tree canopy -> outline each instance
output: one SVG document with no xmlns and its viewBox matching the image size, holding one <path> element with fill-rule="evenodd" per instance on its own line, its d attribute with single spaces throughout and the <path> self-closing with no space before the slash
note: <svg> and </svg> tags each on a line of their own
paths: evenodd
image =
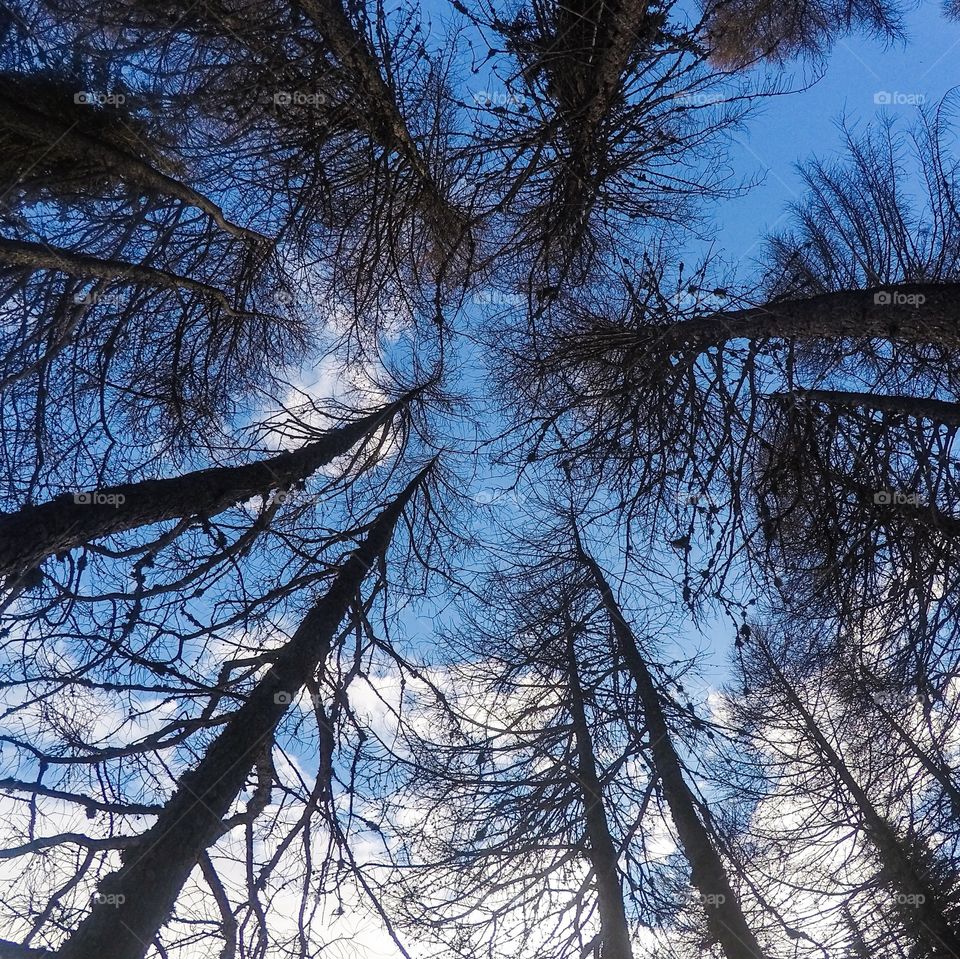
<svg viewBox="0 0 960 959">
<path fill-rule="evenodd" d="M 1 959 L 309 959 L 321 955 L 507 959 L 956 959 L 960 954 L 960 769 L 958 765 L 960 526 L 955 438 L 960 427 L 960 162 L 952 94 L 901 123 L 846 124 L 835 159 L 800 159 L 804 191 L 750 261 L 727 259 L 714 214 L 753 186 L 731 160 L 731 139 L 763 104 L 789 102 L 793 68 L 817 71 L 847 34 L 902 43 L 905 11 L 892 2 L 719 2 L 304 0 L 15 0 L 0 11 L 0 631 Z"/>
</svg>

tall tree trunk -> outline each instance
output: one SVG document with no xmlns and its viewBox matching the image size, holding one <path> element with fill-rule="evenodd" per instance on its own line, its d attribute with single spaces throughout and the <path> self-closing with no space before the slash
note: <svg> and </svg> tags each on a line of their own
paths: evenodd
<svg viewBox="0 0 960 959">
<path fill-rule="evenodd" d="M 6 97 L 0 97 L 0 129 L 4 128 L 28 140 L 36 140 L 41 151 L 52 149 L 55 144 L 57 149 L 93 163 L 125 183 L 132 184 L 157 194 L 173 198 L 203 211 L 225 232 L 242 239 L 260 244 L 269 243 L 268 239 L 255 231 L 235 225 L 226 218 L 221 208 L 208 198 L 182 183 L 160 172 L 143 159 L 85 133 L 63 120 L 56 120 Z"/>
<path fill-rule="evenodd" d="M 903 395 L 862 393 L 845 391 L 796 389 L 791 393 L 774 394 L 774 398 L 802 402 L 822 403 L 835 408 L 863 409 L 903 414 L 916 419 L 925 419 L 951 426 L 960 426 L 960 403 Z"/>
<path fill-rule="evenodd" d="M 101 897 L 123 897 L 123 901 L 98 902 L 56 954 L 62 959 L 142 959 L 172 911 L 182 887 L 208 847 L 222 834 L 224 818 L 241 791 L 258 757 L 268 745 L 293 699 L 324 663 L 337 630 L 355 600 L 368 571 L 384 557 L 398 519 L 430 469 L 422 470 L 372 524 L 365 538 L 341 568 L 326 594 L 312 607 L 290 641 L 279 652 L 274 663 L 227 724 L 196 767 L 185 775 L 153 825 L 123 857 L 123 866 L 100 882 Z"/>
<path fill-rule="evenodd" d="M 871 338 L 960 348 L 960 283 L 913 283 L 877 288 L 831 292 L 801 299 L 773 302 L 761 307 L 715 313 L 707 317 L 638 329 L 603 329 L 585 335 L 585 339 L 599 351 L 623 349 L 626 362 L 645 363 L 652 354 L 699 354 L 710 348 L 737 340 Z"/>
<path fill-rule="evenodd" d="M 575 529 L 577 556 L 591 573 L 616 635 L 620 653 L 637 688 L 646 721 L 654 770 L 659 779 L 686 858 L 691 865 L 691 883 L 700 893 L 711 934 L 728 959 L 763 959 L 764 953 L 749 926 L 729 881 L 726 870 L 709 833 L 699 816 L 697 802 L 685 779 L 683 766 L 675 749 L 656 686 L 630 629 L 598 564 L 584 549 Z"/>
<path fill-rule="evenodd" d="M 938 959 L 956 959 L 960 954 L 960 935 L 946 920 L 944 896 L 928 881 L 927 872 L 904 845 L 894 828 L 877 810 L 842 758 L 824 734 L 792 684 L 780 668 L 765 641 L 758 637 L 756 645 L 776 679 L 776 683 L 799 718 L 816 751 L 845 790 L 856 809 L 862 827 L 881 865 L 884 878 L 896 891 L 899 908 L 905 927 L 925 946 L 924 955 Z"/>
<path fill-rule="evenodd" d="M 569 242 L 570 252 L 578 246 L 585 230 L 590 210 L 596 201 L 604 163 L 608 158 L 608 135 L 601 128 L 622 88 L 622 77 L 630 66 L 635 50 L 650 38 L 651 14 L 649 0 L 562 0 L 553 5 L 553 30 L 540 44 L 539 58 L 550 77 L 550 91 L 566 142 L 557 170 L 556 212 L 561 221 L 574 225 L 576 238 Z"/>
<path fill-rule="evenodd" d="M 237 316 L 241 311 L 236 310 L 223 291 L 209 284 L 156 267 L 80 254 L 44 243 L 11 240 L 3 238 L 0 242 L 0 263 L 32 270 L 55 270 L 74 276 L 116 281 L 120 283 L 144 283 L 167 289 L 189 290 L 215 302 L 230 316 Z"/>
<path fill-rule="evenodd" d="M 565 613 L 570 702 L 577 757 L 577 776 L 582 796 L 589 847 L 588 853 L 596 878 L 602 942 L 601 959 L 633 959 L 617 860 L 617 851 L 607 823 L 603 799 L 603 788 L 597 771 L 592 740 L 586 716 L 576 651 L 574 627 Z"/>
<path fill-rule="evenodd" d="M 254 496 L 302 481 L 386 424 L 413 399 L 417 390 L 382 408 L 328 433 L 297 450 L 286 452 L 247 465 L 204 469 L 176 477 L 114 486 L 79 494 L 64 494 L 49 502 L 25 507 L 14 513 L 0 515 L 0 575 L 15 575 L 32 568 L 48 556 L 112 534 L 168 520 L 193 516 L 211 517 Z"/>
</svg>

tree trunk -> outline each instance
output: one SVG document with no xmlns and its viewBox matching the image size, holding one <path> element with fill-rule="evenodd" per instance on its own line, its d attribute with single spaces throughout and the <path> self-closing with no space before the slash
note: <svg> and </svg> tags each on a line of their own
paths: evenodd
<svg viewBox="0 0 960 959">
<path fill-rule="evenodd" d="M 196 768 L 183 775 L 178 787 L 150 830 L 123 857 L 123 866 L 99 884 L 100 897 L 123 897 L 122 901 L 96 902 L 88 915 L 57 952 L 59 959 L 142 959 L 172 911 L 182 887 L 208 847 L 222 834 L 222 821 L 240 792 L 258 757 L 270 743 L 278 725 L 298 693 L 324 663 L 336 632 L 358 594 L 368 570 L 386 554 L 397 520 L 426 475 L 428 468 L 420 472 L 372 524 L 365 538 L 341 568 L 326 594 L 312 607 L 290 641 L 279 652 L 274 663 L 214 741 Z"/>
<path fill-rule="evenodd" d="M 566 625 L 569 691 L 577 758 L 578 781 L 581 789 L 589 847 L 589 856 L 596 879 L 602 943 L 601 959 L 633 959 L 617 860 L 617 851 L 607 823 L 603 800 L 603 790 L 596 767 L 592 740 L 586 716 L 576 653 L 574 628 L 565 614 Z"/>
<path fill-rule="evenodd" d="M 122 181 L 180 201 L 203 211 L 224 231 L 239 238 L 257 243 L 269 243 L 268 239 L 255 231 L 240 227 L 227 220 L 220 207 L 211 200 L 182 183 L 158 171 L 146 161 L 119 148 L 90 136 L 71 126 L 3 97 L 0 101 L 0 127 L 10 130 L 27 139 L 37 139 L 39 150 L 51 149 L 54 144 L 61 150 L 93 162 Z"/>
<path fill-rule="evenodd" d="M 319 439 L 295 450 L 242 466 L 209 468 L 176 477 L 107 487 L 93 492 L 62 495 L 44 504 L 27 506 L 14 513 L 0 515 L 0 575 L 16 575 L 34 567 L 46 557 L 112 534 L 168 520 L 196 516 L 211 517 L 254 496 L 302 481 L 387 423 L 412 400 L 413 392 L 395 402 L 344 426 L 328 431 Z"/>
<path fill-rule="evenodd" d="M 878 812 L 841 757 L 827 739 L 790 682 L 777 664 L 773 655 L 762 639 L 757 639 L 757 645 L 775 676 L 777 684 L 800 719 L 816 750 L 847 792 L 857 811 L 862 826 L 881 865 L 884 878 L 896 891 L 904 924 L 925 947 L 925 955 L 939 959 L 956 959 L 960 954 L 960 937 L 946 920 L 943 898 L 927 880 L 926 872 L 904 846 L 896 832 L 884 817 Z"/>
<path fill-rule="evenodd" d="M 798 402 L 808 401 L 843 408 L 856 408 L 903 414 L 916 419 L 926 419 L 949 426 L 960 426 L 960 403 L 903 395 L 875 394 L 841 391 L 795 389 L 793 393 L 773 394 L 777 399 L 794 399 Z"/>
<path fill-rule="evenodd" d="M 832 292 L 806 298 L 772 303 L 762 307 L 716 313 L 707 317 L 647 328 L 600 331 L 597 338 L 601 346 L 623 349 L 628 362 L 645 363 L 652 353 L 696 353 L 737 340 L 790 339 L 879 339 L 960 348 L 960 283 L 916 283 L 877 288 Z"/>
<path fill-rule="evenodd" d="M 950 804 L 953 816 L 960 821 L 960 793 L 954 773 L 942 758 L 931 755 L 923 745 L 916 740 L 900 721 L 897 715 L 875 697 L 859 668 L 851 664 L 847 664 L 844 670 L 845 674 L 856 687 L 862 700 L 870 703 L 890 726 L 900 741 L 934 781 L 939 785 Z M 863 709 L 862 704 L 848 694 L 846 700 L 859 709 Z"/>
<path fill-rule="evenodd" d="M 699 817 L 696 800 L 685 780 L 682 764 L 675 750 L 655 684 L 627 623 L 599 566 L 583 548 L 575 530 L 577 556 L 591 573 L 615 632 L 621 655 L 637 688 L 647 726 L 654 769 L 659 779 L 686 858 L 691 865 L 691 883 L 700 894 L 711 934 L 728 959 L 763 959 L 764 954 L 747 922 L 710 835 Z"/>
<path fill-rule="evenodd" d="M 597 127 L 606 115 L 634 50 L 644 39 L 644 27 L 650 22 L 650 3 L 644 0 L 588 0 L 579 4 L 557 3 L 557 44 L 561 54 L 547 64 L 547 68 L 560 73 L 555 82 L 563 111 L 569 120 L 569 138 L 589 153 L 595 148 L 594 135 Z"/>
<path fill-rule="evenodd" d="M 155 267 L 75 253 L 43 243 L 10 240 L 0 238 L 0 263 L 31 270 L 55 270 L 74 276 L 116 281 L 122 284 L 143 283 L 167 289 L 189 290 L 215 302 L 230 316 L 237 316 L 241 312 L 234 308 L 223 291 L 209 284 Z"/>
</svg>

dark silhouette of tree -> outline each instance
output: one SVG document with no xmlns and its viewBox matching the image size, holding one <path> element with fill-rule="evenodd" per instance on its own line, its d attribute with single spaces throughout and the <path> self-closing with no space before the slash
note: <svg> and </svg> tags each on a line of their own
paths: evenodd
<svg viewBox="0 0 960 959">
<path fill-rule="evenodd" d="M 521 256 L 522 269 L 508 275 L 535 312 L 568 284 L 579 285 L 594 275 L 598 265 L 617 253 L 618 245 L 648 224 L 689 222 L 706 198 L 729 195 L 738 188 L 710 162 L 718 156 L 724 135 L 743 116 L 752 94 L 704 67 L 697 32 L 658 4 L 585 2 L 572 4 L 536 1 L 515 11 L 465 12 L 481 26 L 497 34 L 513 61 L 493 64 L 494 89 L 474 94 L 480 106 L 478 151 L 496 150 L 497 164 L 483 173 L 499 220 L 503 219 L 507 247 Z"/>
<path fill-rule="evenodd" d="M 454 669 L 451 687 L 434 700 L 435 717 L 451 734 L 441 739 L 413 725 L 408 733 L 413 761 L 408 766 L 410 803 L 429 807 L 428 821 L 439 828 L 406 837 L 413 862 L 428 870 L 422 877 L 398 875 L 392 896 L 415 929 L 427 929 L 457 956 L 504 948 L 541 955 L 564 955 L 573 947 L 615 959 L 631 959 L 631 917 L 624 906 L 628 888 L 637 889 L 639 857 L 625 848 L 650 784 L 623 782 L 618 772 L 637 750 L 625 740 L 603 679 L 605 638 L 598 632 L 580 582 L 565 576 L 571 570 L 546 556 L 538 565 L 491 577 L 484 587 L 494 606 L 480 605 L 461 635 L 449 638 L 455 649 L 470 648 L 483 658 Z M 625 802 L 621 810 L 610 805 L 614 790 Z M 618 755 L 612 764 L 599 756 L 612 750 Z"/>
<path fill-rule="evenodd" d="M 799 796 L 797 826 L 776 837 L 773 842 L 823 841 L 824 830 L 850 831 L 853 851 L 845 866 L 853 872 L 825 887 L 825 896 L 852 895 L 852 909 L 859 897 L 873 898 L 878 920 L 872 932 L 882 942 L 883 933 L 906 940 L 912 955 L 947 957 L 957 951 L 956 900 L 957 867 L 950 848 L 937 848 L 919 807 L 897 801 L 911 793 L 896 794 L 902 779 L 887 765 L 892 759 L 885 746 L 860 738 L 867 732 L 855 716 L 831 698 L 832 684 L 822 676 L 818 654 L 789 633 L 776 637 L 754 629 L 741 646 L 743 702 L 737 707 L 768 767 L 764 775 L 781 801 Z M 778 746 L 771 747 L 773 728 L 781 729 Z"/>
<path fill-rule="evenodd" d="M 4 892 L 0 956 L 125 959 L 202 952 L 228 959 L 307 959 L 351 934 L 340 918 L 354 909 L 374 918 L 403 956 L 424 950 L 460 957 L 806 959 L 816 956 L 940 959 L 959 954 L 955 740 L 958 590 L 955 436 L 960 422 L 960 252 L 949 97 L 905 135 L 891 123 L 847 135 L 843 159 L 803 167 L 806 195 L 751 273 L 703 251 L 710 204 L 742 189 L 729 172 L 726 141 L 758 98 L 780 92 L 789 59 L 817 62 L 843 32 L 900 38 L 899 9 L 858 0 L 700 5 L 597 0 L 452 3 L 454 18 L 403 0 L 21 1 L 0 10 L 0 571 Z M 734 623 L 735 681 L 703 695 L 691 629 L 725 639 Z"/>
<path fill-rule="evenodd" d="M 656 931 L 682 915 L 690 948 L 715 946 L 726 957 L 765 956 L 730 875 L 740 875 L 724 825 L 711 814 L 684 759 L 687 736 L 707 727 L 689 708 L 677 702 L 666 687 L 679 682 L 680 666 L 668 671 L 641 649 L 599 566 L 563 520 L 532 540 L 513 541 L 517 558 L 484 582 L 480 601 L 462 631 L 448 638 L 453 655 L 472 654 L 434 694 L 437 714 L 428 727 L 445 731 L 441 737 L 413 728 L 408 802 L 428 809 L 421 831 L 409 837 L 411 880 L 401 864 L 389 882 L 401 882 L 400 905 L 417 930 L 427 926 L 455 954 L 530 948 L 540 954 L 560 954 L 579 938 L 581 950 L 593 948 L 602 956 L 632 956 L 637 925 Z M 659 866 L 648 850 L 661 815 L 674 824 L 682 857 Z M 570 897 L 575 904 L 576 928 L 556 926 L 574 907 L 561 905 Z M 590 869 L 584 879 L 575 865 L 580 858 Z M 635 770 L 638 763 L 650 771 L 643 777 Z"/>
<path fill-rule="evenodd" d="M 888 43 L 903 39 L 902 9 L 898 4 L 863 2 L 858 0 L 794 0 L 784 3 L 772 3 L 767 0 L 752 0 L 744 4 L 734 4 L 727 0 L 715 0 L 703 4 L 712 60 L 728 68 L 742 68 L 763 60 L 783 62 L 798 56 L 823 58 L 836 38 L 856 30 L 872 35 Z"/>
<path fill-rule="evenodd" d="M 928 344 L 904 343 L 903 315 L 894 314 L 889 344 L 864 345 L 854 361 L 837 364 L 828 347 L 798 349 L 790 355 L 791 379 L 766 404 L 754 460 L 753 481 L 757 496 L 754 518 L 761 532 L 765 559 L 808 608 L 857 630 L 870 632 L 881 608 L 887 609 L 887 623 L 904 642 L 900 652 L 901 672 L 915 675 L 933 666 L 926 652 L 933 644 L 948 650 L 953 626 L 951 582 L 955 579 L 956 499 L 953 443 L 956 426 L 956 352 L 936 304 L 930 316 Z M 803 290 L 814 294 L 875 284 L 877 305 L 897 306 L 895 290 L 921 279 L 946 310 L 956 270 L 955 165 L 944 152 L 946 104 L 920 125 L 912 142 L 926 172 L 920 206 L 907 195 L 901 145 L 887 125 L 876 134 L 849 140 L 850 160 L 831 169 L 817 164 L 806 170 L 811 197 L 797 209 L 797 230 L 771 241 L 771 288 L 784 296 Z M 910 306 L 918 320 L 925 301 L 920 292 Z"/>
<path fill-rule="evenodd" d="M 207 519 L 241 502 L 301 483 L 322 467 L 350 451 L 352 447 L 369 439 L 378 429 L 390 426 L 393 419 L 416 395 L 408 396 L 346 425 L 334 429 L 297 450 L 284 452 L 249 465 L 208 469 L 171 478 L 107 487 L 96 491 L 67 494 L 55 500 L 0 517 L 0 536 L 4 545 L 0 557 L 0 568 L 6 575 L 23 573 L 53 553 L 60 553 L 111 534 L 172 519 L 199 517 Z"/>
<path fill-rule="evenodd" d="M 278 651 L 269 670 L 250 692 L 242 706 L 229 719 L 196 768 L 183 775 L 174 794 L 158 814 L 155 824 L 124 852 L 122 868 L 99 883 L 100 897 L 125 897 L 122 902 L 104 901 L 95 904 L 89 915 L 57 952 L 63 957 L 104 955 L 139 958 L 167 919 L 187 877 L 198 864 L 204 851 L 223 830 L 223 819 L 240 792 L 258 754 L 265 748 L 293 699 L 324 663 L 340 624 L 349 611 L 369 570 L 383 559 L 396 524 L 409 501 L 427 475 L 421 471 L 371 525 L 359 546 L 341 566 L 326 593 L 312 608 L 288 643 Z"/>
<path fill-rule="evenodd" d="M 745 917 L 729 880 L 727 872 L 698 802 L 686 781 L 683 766 L 674 746 L 661 699 L 649 667 L 643 658 L 630 628 L 599 565 L 583 548 L 578 539 L 577 557 L 590 571 L 616 635 L 620 654 L 636 687 L 649 735 L 653 769 L 659 781 L 685 855 L 691 866 L 691 883 L 701 895 L 711 939 L 720 945 L 727 959 L 764 956 L 763 951 Z"/>
</svg>

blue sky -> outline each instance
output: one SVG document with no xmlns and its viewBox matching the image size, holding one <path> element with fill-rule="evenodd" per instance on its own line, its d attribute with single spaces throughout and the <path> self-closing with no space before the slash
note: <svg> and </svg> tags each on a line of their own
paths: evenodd
<svg viewBox="0 0 960 959">
<path fill-rule="evenodd" d="M 733 262 L 756 257 L 761 249 L 758 242 L 764 232 L 785 227 L 787 205 L 801 197 L 801 182 L 795 164 L 815 154 L 823 160 L 839 154 L 842 143 L 837 121 L 842 116 L 861 125 L 871 121 L 882 111 L 893 115 L 907 128 L 916 117 L 917 107 L 904 102 L 881 106 L 874 102 L 876 93 L 901 94 L 900 100 L 922 94 L 927 105 L 934 105 L 952 88 L 960 84 L 960 23 L 945 19 L 936 0 L 927 0 L 905 17 L 908 42 L 888 47 L 878 40 L 853 34 L 836 43 L 818 79 L 810 88 L 764 101 L 736 138 L 731 157 L 733 169 L 744 179 L 761 174 L 765 180 L 743 197 L 721 203 L 714 212 L 717 224 L 717 247 Z M 786 72 L 796 89 L 811 81 L 811 73 L 796 65 Z"/>
<path fill-rule="evenodd" d="M 770 71 L 794 92 L 761 100 L 731 144 L 730 167 L 743 180 L 762 177 L 762 182 L 737 199 L 721 201 L 711 209 L 715 232 L 714 251 L 741 268 L 740 276 L 750 272 L 750 260 L 760 255 L 764 233 L 787 226 L 788 205 L 802 198 L 803 187 L 796 165 L 814 155 L 822 159 L 841 155 L 843 143 L 837 120 L 842 116 L 862 126 L 885 112 L 898 118 L 905 130 L 917 119 L 917 98 L 932 106 L 960 81 L 960 24 L 944 18 L 937 0 L 927 0 L 906 16 L 907 42 L 893 46 L 855 33 L 837 42 L 816 76 L 812 68 L 799 63 Z M 494 469 L 486 462 L 474 462 L 475 475 L 458 460 L 467 497 L 489 508 L 489 518 L 507 524 L 522 512 L 525 490 L 510 491 L 513 472 Z M 675 637 L 684 652 L 705 651 L 710 658 L 708 673 L 722 680 L 734 629 L 725 617 L 717 616 L 697 629 L 692 626 Z M 457 619 L 444 600 L 439 607 L 429 600 L 404 611 L 401 618 L 407 637 L 415 649 L 430 657 L 438 628 Z M 449 8 L 432 0 L 424 6 L 434 14 L 438 43 L 450 21 Z M 501 90 L 489 80 L 465 75 L 463 84 L 467 90 Z M 479 365 L 482 359 L 463 343 L 466 370 Z M 887 106 L 877 104 L 875 97 L 885 92 L 893 102 Z M 482 512 L 475 520 L 482 535 L 485 520 Z M 609 556 L 609 568 L 617 568 L 616 556 Z"/>
</svg>

